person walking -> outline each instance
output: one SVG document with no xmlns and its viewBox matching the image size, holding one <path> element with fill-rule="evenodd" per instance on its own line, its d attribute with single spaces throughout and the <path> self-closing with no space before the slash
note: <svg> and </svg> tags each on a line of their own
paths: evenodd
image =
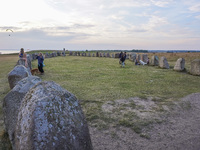
<svg viewBox="0 0 200 150">
<path fill-rule="evenodd" d="M 42 73 L 40 74 L 44 74 L 43 65 L 44 58 L 42 54 L 43 53 L 39 53 L 39 55 L 35 58 L 38 59 L 38 70 Z"/>
</svg>

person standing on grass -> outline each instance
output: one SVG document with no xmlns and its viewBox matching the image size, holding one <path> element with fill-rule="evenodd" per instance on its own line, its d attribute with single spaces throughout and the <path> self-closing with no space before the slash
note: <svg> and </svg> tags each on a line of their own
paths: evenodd
<svg viewBox="0 0 200 150">
<path fill-rule="evenodd" d="M 121 58 L 123 54 L 122 50 L 120 54 L 119 55 L 120 60 L 119 58 L 119 64 L 121 64 Z"/>
<path fill-rule="evenodd" d="M 42 75 L 43 73 L 44 75 L 43 64 L 44 58 L 42 54 L 43 53 L 39 53 L 39 55 L 35 58 L 38 59 L 38 68 Z"/>
<path fill-rule="evenodd" d="M 122 56 L 120 60 L 122 63 L 121 63 L 123 68 L 124 66 L 125 68 L 125 54 L 122 54 Z"/>
<path fill-rule="evenodd" d="M 26 52 L 25 54 L 23 47 L 22 49 L 21 47 L 19 54 L 19 58 L 24 60 L 25 62 L 25 67 L 28 67 L 27 58 Z"/>
</svg>

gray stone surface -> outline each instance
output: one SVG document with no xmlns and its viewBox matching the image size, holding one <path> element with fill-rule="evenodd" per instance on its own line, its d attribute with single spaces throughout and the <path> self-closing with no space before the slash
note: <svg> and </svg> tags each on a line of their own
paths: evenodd
<svg viewBox="0 0 200 150">
<path fill-rule="evenodd" d="M 148 55 L 146 54 L 142 54 L 142 61 L 146 63 L 148 62 Z"/>
<path fill-rule="evenodd" d="M 165 69 L 169 69 L 169 65 L 167 60 L 166 57 L 165 58 L 164 56 L 160 58 L 159 63 L 159 67 Z"/>
<path fill-rule="evenodd" d="M 159 64 L 159 60 L 158 56 L 154 55 L 154 57 L 153 55 L 150 61 L 150 65 L 154 66 L 158 66 Z"/>
<path fill-rule="evenodd" d="M 26 77 L 31 76 L 30 71 L 28 71 L 28 70 L 25 66 L 21 65 L 18 65 L 14 67 L 14 69 L 10 71 L 8 75 L 8 79 L 9 85 L 11 89 L 22 79 Z"/>
<path fill-rule="evenodd" d="M 41 82 L 41 80 L 39 77 L 33 76 L 29 76 L 19 81 L 15 87 L 4 97 L 3 104 L 3 108 L 4 118 L 5 128 L 8 133 L 10 141 L 11 141 L 12 145 L 14 145 L 13 141 L 14 139 L 15 128 L 17 123 L 17 119 L 18 113 L 21 103 L 22 100 L 26 94 L 29 90 L 31 88 L 39 82 Z"/>
<path fill-rule="evenodd" d="M 18 122 L 16 127 L 15 146 L 16 149 L 27 150 L 56 150 L 54 149 L 63 150 L 91 150 L 92 146 L 90 137 L 88 127 L 81 108 L 79 103 L 75 96 L 64 89 L 52 81 L 50 82 L 41 82 L 39 83 L 27 93 L 22 102 L 19 112 L 18 118 Z"/>
<path fill-rule="evenodd" d="M 183 71 L 185 68 L 185 59 L 183 58 L 179 58 L 176 63 L 174 67 L 174 70 L 177 71 Z"/>
<path fill-rule="evenodd" d="M 196 59 L 192 61 L 191 64 L 191 69 L 190 73 L 193 75 L 199 75 L 200 77 L 200 59 Z"/>
</svg>

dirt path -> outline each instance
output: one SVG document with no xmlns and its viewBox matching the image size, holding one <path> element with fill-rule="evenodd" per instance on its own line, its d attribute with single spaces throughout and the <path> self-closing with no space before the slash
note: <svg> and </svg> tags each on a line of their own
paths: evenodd
<svg viewBox="0 0 200 150">
<path fill-rule="evenodd" d="M 169 109 L 168 114 L 164 122 L 160 123 L 153 124 L 147 129 L 144 128 L 142 134 L 135 133 L 132 129 L 124 127 L 120 127 L 116 128 L 111 127 L 107 130 L 99 130 L 93 127 L 90 127 L 91 138 L 93 143 L 94 150 L 164 150 L 200 150 L 200 93 L 194 93 L 183 98 L 178 102 L 171 108 Z"/>
</svg>

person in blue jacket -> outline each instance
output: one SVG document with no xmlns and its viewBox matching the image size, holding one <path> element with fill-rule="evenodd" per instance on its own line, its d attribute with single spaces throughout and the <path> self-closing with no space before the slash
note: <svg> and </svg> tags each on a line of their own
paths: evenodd
<svg viewBox="0 0 200 150">
<path fill-rule="evenodd" d="M 43 53 L 39 53 L 39 55 L 35 58 L 38 59 L 38 68 L 42 75 L 43 73 L 44 75 L 43 64 L 44 58 L 42 54 Z"/>
</svg>

